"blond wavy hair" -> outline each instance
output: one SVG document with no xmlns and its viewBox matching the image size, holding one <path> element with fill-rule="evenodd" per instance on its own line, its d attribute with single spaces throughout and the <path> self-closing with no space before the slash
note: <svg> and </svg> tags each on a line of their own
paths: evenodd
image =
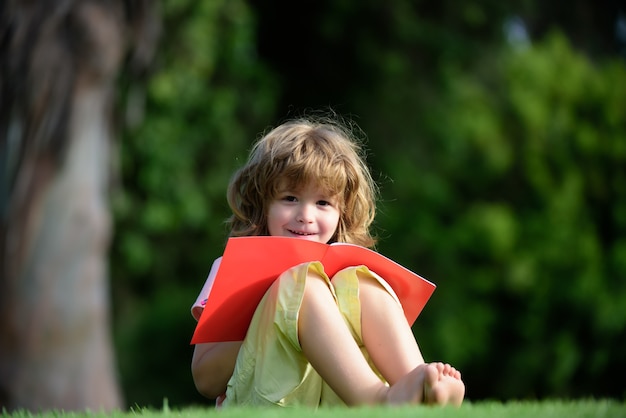
<svg viewBox="0 0 626 418">
<path fill-rule="evenodd" d="M 246 164 L 236 171 L 229 184 L 227 198 L 233 214 L 228 220 L 231 236 L 248 236 L 269 235 L 267 217 L 269 204 L 275 199 L 281 186 L 294 190 L 312 183 L 321 188 L 324 193 L 337 198 L 340 214 L 338 227 L 330 242 L 347 242 L 373 248 L 376 241 L 369 230 L 375 216 L 378 189 L 365 162 L 365 153 L 361 141 L 355 134 L 355 127 L 336 120 L 303 118 L 286 122 L 268 132 L 254 144 Z"/>
</svg>

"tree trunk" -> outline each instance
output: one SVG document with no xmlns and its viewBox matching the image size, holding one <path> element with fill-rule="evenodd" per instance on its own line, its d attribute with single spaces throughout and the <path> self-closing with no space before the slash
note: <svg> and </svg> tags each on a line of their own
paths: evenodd
<svg viewBox="0 0 626 418">
<path fill-rule="evenodd" d="M 22 262 L 10 281 L 16 283 L 11 292 L 12 308 L 3 318 L 11 329 L 12 338 L 2 343 L 2 370 L 9 368 L 11 372 L 2 376 L 10 408 L 18 407 L 33 410 L 55 408 L 67 410 L 83 409 L 110 410 L 123 406 L 116 379 L 109 323 L 107 276 L 107 251 L 111 227 L 107 201 L 108 161 L 110 157 L 108 123 L 105 119 L 106 92 L 101 88 L 93 87 L 76 91 L 71 114 L 66 162 L 52 177 L 28 215 L 32 224 L 25 236 L 24 253 L 19 256 Z M 8 237 L 14 235 L 10 223 Z"/>
<path fill-rule="evenodd" d="M 123 62 L 127 39 L 123 2 L 56 0 L 35 2 L 8 0 L 0 9 L 2 58 L 0 124 L 0 191 L 2 214 L 0 260 L 0 407 L 36 411 L 52 409 L 107 411 L 124 407 L 117 379 L 109 317 L 108 250 L 112 225 L 108 203 L 113 137 L 113 106 L 117 77 Z"/>
</svg>

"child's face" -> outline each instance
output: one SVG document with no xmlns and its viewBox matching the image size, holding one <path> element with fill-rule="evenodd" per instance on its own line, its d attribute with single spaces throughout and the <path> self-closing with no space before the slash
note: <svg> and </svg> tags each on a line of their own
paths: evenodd
<svg viewBox="0 0 626 418">
<path fill-rule="evenodd" d="M 291 190 L 281 189 L 275 199 L 270 202 L 268 212 L 268 226 L 269 234 L 273 236 L 280 236 L 293 237 L 326 243 L 332 238 L 338 226 L 340 214 L 336 197 L 325 195 L 316 187 L 309 185 L 297 190 Z"/>
</svg>

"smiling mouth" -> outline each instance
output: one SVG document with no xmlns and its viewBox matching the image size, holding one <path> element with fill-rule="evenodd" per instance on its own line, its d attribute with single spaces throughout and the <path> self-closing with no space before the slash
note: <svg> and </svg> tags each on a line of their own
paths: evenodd
<svg viewBox="0 0 626 418">
<path fill-rule="evenodd" d="M 290 233 L 301 236 L 306 236 L 315 235 L 314 233 L 310 233 L 298 231 L 292 230 L 288 230 Z"/>
</svg>

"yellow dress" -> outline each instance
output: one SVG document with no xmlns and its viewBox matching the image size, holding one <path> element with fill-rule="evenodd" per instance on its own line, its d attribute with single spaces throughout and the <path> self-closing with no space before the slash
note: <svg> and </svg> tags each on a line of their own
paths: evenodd
<svg viewBox="0 0 626 418">
<path fill-rule="evenodd" d="M 320 262 L 307 262 L 294 267 L 284 272 L 268 290 L 257 308 L 238 356 L 234 372 L 228 384 L 225 399 L 222 406 L 260 406 L 264 405 L 320 407 L 345 404 L 322 379 L 316 372 L 303 354 L 298 338 L 298 318 L 308 271 L 313 270 L 325 279 L 341 313 L 355 340 L 374 371 L 382 378 L 370 360 L 362 341 L 361 324 L 361 312 L 357 271 L 372 276 L 400 303 L 395 293 L 384 280 L 363 266 L 350 267 L 340 271 L 331 279 L 326 275 Z"/>
</svg>

